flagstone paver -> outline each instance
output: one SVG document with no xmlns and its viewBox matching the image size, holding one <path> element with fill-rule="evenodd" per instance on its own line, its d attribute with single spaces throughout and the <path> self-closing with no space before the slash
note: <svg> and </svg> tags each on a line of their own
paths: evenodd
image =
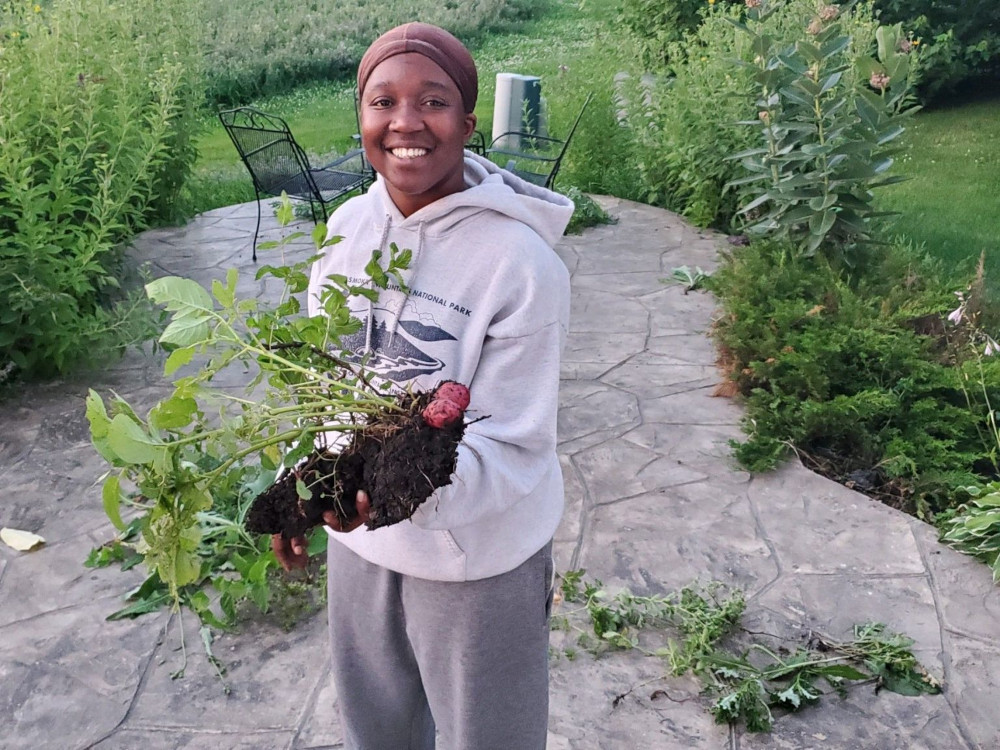
<svg viewBox="0 0 1000 750">
<path fill-rule="evenodd" d="M 862 687 L 793 716 L 781 716 L 768 736 L 714 724 L 692 678 L 662 680 L 664 664 L 638 653 L 568 657 L 572 636 L 554 632 L 549 750 L 610 750 L 694 748 L 725 750 L 836 748 L 867 750 L 997 750 L 1000 746 L 1000 593 L 986 567 L 938 544 L 932 528 L 791 463 L 770 474 L 752 476 L 734 464 L 727 442 L 739 438 L 740 406 L 713 394 L 719 379 L 708 333 L 715 307 L 711 296 L 664 282 L 675 266 L 715 268 L 719 238 L 688 226 L 669 212 L 616 199 L 600 199 L 621 221 L 564 239 L 557 250 L 573 274 L 572 323 L 564 360 L 559 432 L 568 506 L 554 545 L 559 570 L 584 568 L 612 590 L 627 586 L 637 594 L 663 593 L 696 580 L 716 579 L 742 587 L 748 596 L 747 628 L 793 639 L 815 632 L 846 639 L 855 623 L 876 619 L 915 638 L 915 652 L 945 687 L 943 694 L 910 699 Z M 259 618 L 215 640 L 213 650 L 228 669 L 224 683 L 201 654 L 201 636 L 195 618 L 159 613 L 131 621 L 105 622 L 123 593 L 143 579 L 140 571 L 89 570 L 81 566 L 88 550 L 111 536 L 95 484 L 104 468 L 89 444 L 82 404 L 88 387 L 113 390 L 146 409 L 168 392 L 159 354 L 131 353 L 109 370 L 28 388 L 0 406 L 0 525 L 38 532 L 48 540 L 42 549 L 25 554 L 0 546 L 0 748 L 203 749 L 338 748 L 342 740 L 326 654 L 325 617 L 320 613 L 287 633 L 273 618 Z M 179 273 L 207 284 L 236 266 L 242 293 L 267 297 L 275 287 L 255 279 L 249 251 L 256 210 L 247 204 L 206 213 L 182 228 L 156 229 L 138 238 L 131 256 L 154 276 Z M 307 258 L 311 247 L 299 242 L 286 252 L 286 260 Z M 172 677 L 181 664 L 180 629 L 189 655 L 183 678 Z M 273 219 L 265 219 L 261 240 L 282 236 Z"/>
</svg>

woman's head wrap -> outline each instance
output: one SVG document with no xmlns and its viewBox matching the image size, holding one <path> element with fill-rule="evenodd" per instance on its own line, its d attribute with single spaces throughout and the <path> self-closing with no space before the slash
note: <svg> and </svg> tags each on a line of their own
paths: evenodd
<svg viewBox="0 0 1000 750">
<path fill-rule="evenodd" d="M 478 94 L 478 77 L 475 63 L 470 53 L 460 41 L 444 29 L 426 23 L 412 22 L 397 27 L 387 32 L 374 41 L 363 56 L 358 69 L 358 92 L 362 94 L 371 74 L 380 63 L 398 54 L 415 53 L 425 56 L 442 68 L 455 83 L 462 97 L 465 112 L 470 113 L 474 110 Z"/>
</svg>

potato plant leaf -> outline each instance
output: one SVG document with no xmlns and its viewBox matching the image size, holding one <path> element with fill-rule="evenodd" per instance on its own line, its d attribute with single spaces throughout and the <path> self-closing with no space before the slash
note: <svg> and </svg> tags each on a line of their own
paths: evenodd
<svg viewBox="0 0 1000 750">
<path fill-rule="evenodd" d="M 193 309 L 209 312 L 213 310 L 214 306 L 211 296 L 201 285 L 192 280 L 174 276 L 169 276 L 154 280 L 145 286 L 146 293 L 153 302 L 164 305 L 168 311 L 177 312 Z"/>
<path fill-rule="evenodd" d="M 128 463 L 141 464 L 149 464 L 155 461 L 163 455 L 166 449 L 164 445 L 155 440 L 146 433 L 140 425 L 124 414 L 118 414 L 111 420 L 108 430 L 108 444 L 113 452 L 122 460 Z"/>
<path fill-rule="evenodd" d="M 102 488 L 102 503 L 104 511 L 115 528 L 121 531 L 125 529 L 125 525 L 120 514 L 121 493 L 119 476 L 116 474 L 111 474 L 105 481 Z"/>
</svg>

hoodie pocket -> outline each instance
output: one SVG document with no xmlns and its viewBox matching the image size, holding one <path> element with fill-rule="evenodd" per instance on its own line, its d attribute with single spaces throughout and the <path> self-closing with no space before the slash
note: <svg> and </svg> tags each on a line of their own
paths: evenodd
<svg viewBox="0 0 1000 750">
<path fill-rule="evenodd" d="M 449 550 L 454 556 L 456 559 L 465 560 L 465 552 L 457 542 L 451 532 L 447 530 L 441 530 L 436 532 L 441 536 Z"/>
</svg>

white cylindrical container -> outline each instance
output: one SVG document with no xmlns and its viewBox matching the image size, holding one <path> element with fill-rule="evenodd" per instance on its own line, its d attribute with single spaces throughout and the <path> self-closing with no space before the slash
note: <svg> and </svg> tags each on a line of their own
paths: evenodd
<svg viewBox="0 0 1000 750">
<path fill-rule="evenodd" d="M 492 138 L 497 139 L 503 134 L 517 131 L 540 135 L 541 81 L 540 77 L 509 73 L 498 73 L 496 79 L 496 88 L 493 121 Z M 495 147 L 517 150 L 520 146 L 520 137 L 512 135 L 495 144 Z"/>
</svg>

